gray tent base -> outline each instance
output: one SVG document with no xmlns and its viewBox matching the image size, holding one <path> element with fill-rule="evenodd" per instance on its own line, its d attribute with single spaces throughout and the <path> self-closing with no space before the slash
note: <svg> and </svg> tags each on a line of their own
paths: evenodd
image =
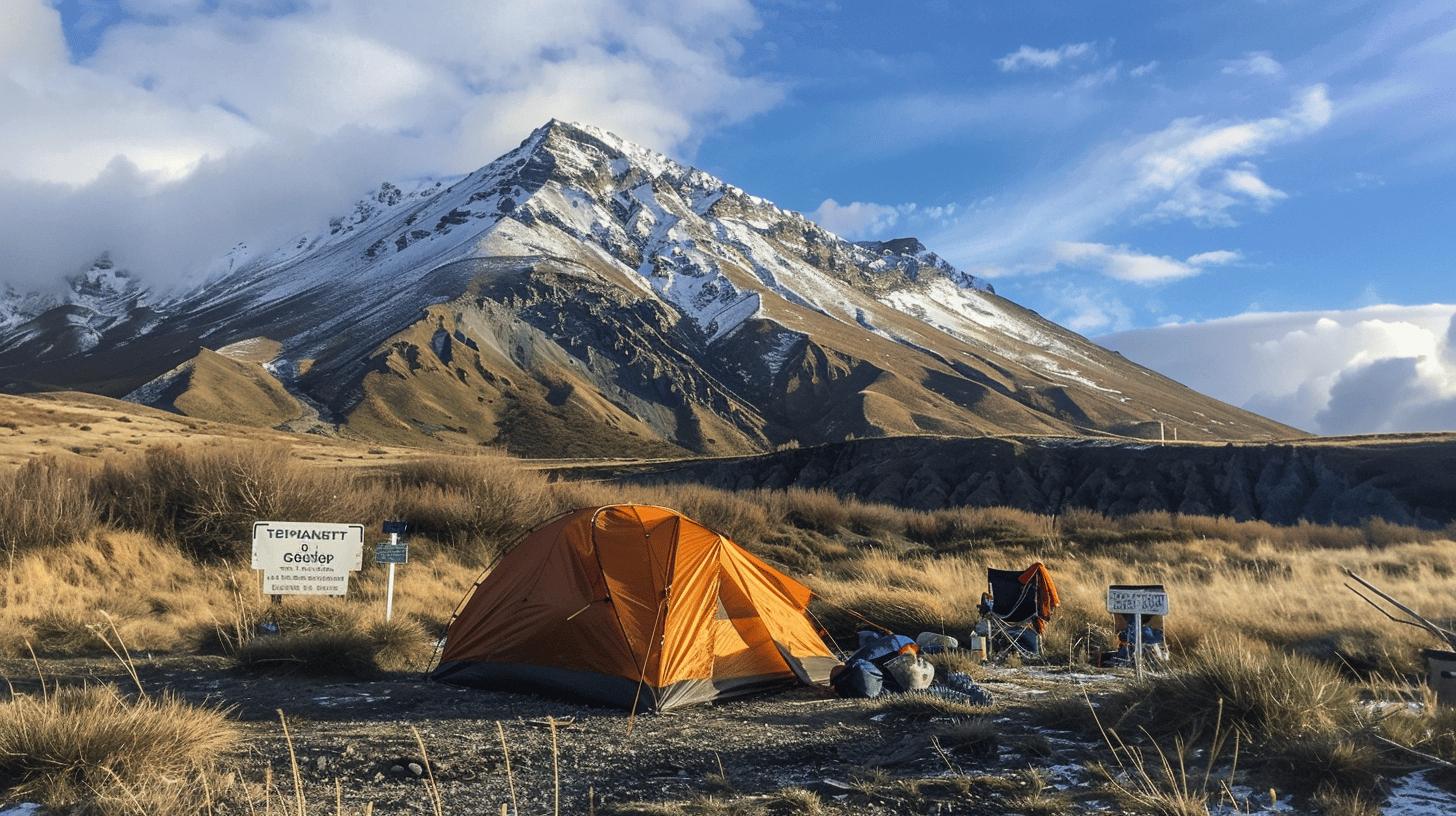
<svg viewBox="0 0 1456 816">
<path fill-rule="evenodd" d="M 660 687 L 641 684 L 634 680 L 592 672 L 524 664 L 471 661 L 450 661 L 441 664 L 430 676 L 432 680 L 454 685 L 493 690 L 542 694 L 631 710 L 635 698 L 637 711 L 663 711 L 691 704 L 801 686 L 799 678 L 793 674 L 680 681 Z"/>
</svg>

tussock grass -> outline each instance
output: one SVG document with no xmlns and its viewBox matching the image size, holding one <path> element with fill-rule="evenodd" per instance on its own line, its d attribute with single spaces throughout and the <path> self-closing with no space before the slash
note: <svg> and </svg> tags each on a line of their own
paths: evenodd
<svg viewBox="0 0 1456 816">
<path fill-rule="evenodd" d="M 423 626 L 406 618 L 366 623 L 351 609 L 342 614 L 306 624 L 302 616 L 280 615 L 280 635 L 250 637 L 235 649 L 234 657 L 240 668 L 253 671 L 368 678 L 392 671 L 422 671 L 432 655 L 431 641 Z"/>
<path fill-rule="evenodd" d="M 1276 651 L 1262 644 L 1235 639 L 1210 642 L 1192 654 L 1185 655 L 1173 671 L 1149 677 L 1130 686 L 1120 701 L 1120 711 L 1110 723 L 1119 733 L 1130 734 L 1141 731 L 1157 735 L 1195 735 L 1214 732 L 1217 720 L 1240 733 L 1245 741 L 1289 745 L 1331 732 L 1349 732 L 1356 727 L 1356 691 L 1333 667 L 1302 656 Z"/>
<path fill-rule="evenodd" d="M 92 479 L 92 491 L 106 519 L 118 526 L 150 533 L 160 539 L 174 542 L 201 559 L 235 559 L 247 554 L 248 530 L 256 519 L 300 518 L 318 521 L 357 521 L 367 510 L 351 476 L 335 469 L 312 468 L 292 459 L 286 446 L 231 444 L 200 448 L 152 447 L 141 456 L 109 460 Z"/>
<path fill-rule="evenodd" d="M 14 696 L 0 705 L 0 789 L 9 788 L 11 796 L 37 801 L 56 811 L 103 816 L 118 814 L 185 814 L 202 812 L 211 804 L 207 798 L 218 790 L 217 759 L 236 748 L 240 735 L 223 711 L 193 706 L 171 696 L 128 698 L 111 685 L 50 689 L 44 694 Z"/>
<path fill-rule="evenodd" d="M 1434 696 L 1428 688 L 1421 688 L 1417 707 L 1402 707 L 1379 721 L 1378 727 L 1381 734 L 1399 745 L 1428 754 L 1446 762 L 1456 764 L 1456 708 L 1438 706 Z"/>
<path fill-rule="evenodd" d="M 48 456 L 34 459 L 13 470 L 0 469 L 0 526 L 0 554 L 9 566 L 19 554 L 26 549 L 55 547 L 88 535 L 100 521 L 98 509 L 90 494 L 91 470 L 75 461 L 64 461 Z"/>
<path fill-rule="evenodd" d="M 995 710 L 995 706 L 983 706 L 924 692 L 908 692 L 904 693 L 886 693 L 863 703 L 868 710 L 879 712 L 889 712 L 898 719 L 967 718 L 981 716 Z"/>
<path fill-rule="evenodd" d="M 145 651 L 175 651 L 192 649 L 221 621 L 230 620 L 236 613 L 233 586 L 257 587 L 252 574 L 235 567 L 201 566 L 179 549 L 138 533 L 99 529 L 82 538 L 45 550 L 34 549 L 24 552 L 9 569 L 0 570 L 0 656 L 24 656 L 28 639 L 42 655 L 62 656 L 108 653 L 95 630 L 104 623 L 103 613 L 110 616 L 127 642 Z"/>
</svg>

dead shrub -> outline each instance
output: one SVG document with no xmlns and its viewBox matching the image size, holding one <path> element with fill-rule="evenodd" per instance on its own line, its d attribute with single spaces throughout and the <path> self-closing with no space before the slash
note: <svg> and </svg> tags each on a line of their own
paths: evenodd
<svg viewBox="0 0 1456 816">
<path fill-rule="evenodd" d="M 87 465 L 73 461 L 62 461 L 50 456 L 33 458 L 13 471 L 0 470 L 0 527 L 0 551 L 10 564 L 18 554 L 27 550 L 42 550 L 64 544 L 89 534 L 100 521 L 98 510 L 89 493 L 92 471 Z"/>
<path fill-rule="evenodd" d="M 108 520 L 119 526 L 149 532 L 165 540 L 175 541 L 195 556 L 206 560 L 238 558 L 246 552 L 253 522 L 262 519 L 300 519 L 348 522 L 371 516 L 370 508 L 354 506 L 355 480 L 341 470 L 311 467 L 291 459 L 288 447 L 234 444 L 204 448 L 152 447 L 141 457 L 108 461 L 94 485 L 94 492 Z"/>
<path fill-rule="evenodd" d="M 799 526 L 827 533 L 832 533 L 847 527 L 851 518 L 849 502 L 830 491 L 819 489 L 810 490 L 794 489 L 786 492 L 787 518 Z"/>
<path fill-rule="evenodd" d="M 427 536 L 458 551 L 488 558 L 502 546 L 560 511 L 547 480 L 539 473 L 527 470 L 514 460 L 497 456 L 415 459 L 397 467 L 385 493 L 394 496 L 394 517 L 407 522 L 414 533 Z"/>
<path fill-rule="evenodd" d="M 188 814 L 204 812 L 213 805 L 205 792 L 215 791 L 218 759 L 236 748 L 240 736 L 223 711 L 194 706 L 171 696 L 128 698 L 110 684 L 54 689 L 43 695 L 17 695 L 0 705 L 0 789 L 9 789 L 11 796 L 37 801 L 57 812 L 111 816 L 115 814 Z"/>
</svg>

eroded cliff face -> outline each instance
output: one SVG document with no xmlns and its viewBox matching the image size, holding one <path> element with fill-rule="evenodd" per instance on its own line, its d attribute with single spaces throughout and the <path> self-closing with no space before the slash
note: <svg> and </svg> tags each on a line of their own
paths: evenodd
<svg viewBox="0 0 1456 816">
<path fill-rule="evenodd" d="M 1197 445 L 1159 446 L 1100 440 L 997 438 L 956 439 L 924 436 L 860 440 L 736 459 L 620 468 L 610 474 L 625 480 L 650 483 L 695 481 L 726 488 L 823 488 L 865 500 L 923 509 L 957 506 L 1010 506 L 1048 514 L 1079 506 L 1111 514 L 1156 511 L 1223 516 L 1288 524 L 1300 521 L 1355 524 L 1370 518 L 1424 526 L 1442 526 L 1456 521 L 1456 437 L 1439 436 L 1387 442 Z M 593 478 L 605 475 L 603 469 L 593 469 Z"/>
</svg>

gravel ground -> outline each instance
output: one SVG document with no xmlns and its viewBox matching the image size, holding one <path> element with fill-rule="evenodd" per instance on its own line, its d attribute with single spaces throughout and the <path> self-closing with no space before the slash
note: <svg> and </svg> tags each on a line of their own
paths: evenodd
<svg viewBox="0 0 1456 816">
<path fill-rule="evenodd" d="M 1039 726 L 1035 710 L 1049 700 L 1079 695 L 1079 682 L 1095 689 L 1119 682 L 1116 675 L 1068 674 L 1033 668 L 993 670 L 984 683 L 998 702 L 977 720 L 996 737 L 990 742 L 955 739 L 967 718 L 905 715 L 807 688 L 636 718 L 630 736 L 624 712 L 527 695 L 489 692 L 430 683 L 416 674 L 362 681 L 239 673 L 220 657 L 141 659 L 138 673 L 149 692 L 171 689 L 192 702 L 233 707 L 249 738 L 239 768 L 244 779 L 261 780 L 269 767 L 276 781 L 291 777 L 278 711 L 286 715 L 308 800 L 315 811 L 333 813 L 336 783 L 350 811 L 372 801 L 378 814 L 433 812 L 426 781 L 414 775 L 424 768 L 411 726 L 424 738 L 446 814 L 495 814 L 511 797 L 497 723 L 504 728 L 520 814 L 553 813 L 552 733 L 547 717 L 555 718 L 562 813 L 659 812 L 795 812 L 776 798 L 777 791 L 798 786 L 819 793 L 829 813 L 1005 813 L 1005 799 L 1040 787 L 1024 771 L 1038 767 L 1049 791 L 1085 787 L 1082 768 L 1100 749 L 1083 738 Z M 107 681 L 130 687 L 116 660 L 41 661 L 49 682 Z M 0 661 L 0 670 L 22 691 L 34 687 L 35 667 L 25 661 Z M 984 791 L 961 782 L 941 790 L 927 778 L 981 779 Z M 678 803 L 682 810 L 634 811 L 624 803 Z M 1072 797 L 1076 812 L 1105 810 L 1098 801 Z M 896 780 L 923 780 L 909 786 Z"/>
</svg>

